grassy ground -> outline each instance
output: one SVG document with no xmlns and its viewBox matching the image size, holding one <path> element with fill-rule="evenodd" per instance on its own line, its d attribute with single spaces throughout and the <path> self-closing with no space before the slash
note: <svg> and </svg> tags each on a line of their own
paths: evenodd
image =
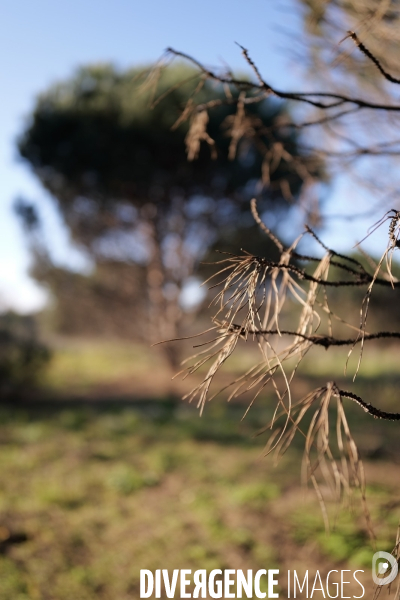
<svg viewBox="0 0 400 600">
<path fill-rule="evenodd" d="M 51 362 L 42 380 L 42 387 L 50 393 L 51 397 L 58 396 L 93 398 L 127 397 L 144 398 L 162 397 L 169 394 L 182 397 L 192 386 L 193 377 L 183 382 L 181 376 L 171 381 L 171 373 L 159 349 L 117 341 L 63 339 L 58 342 Z M 296 379 L 299 393 L 310 390 L 314 386 L 333 379 L 342 384 L 347 389 L 366 395 L 379 390 L 379 401 L 384 402 L 387 409 L 396 405 L 397 399 L 396 390 L 400 380 L 398 351 L 387 345 L 369 347 L 364 352 L 362 364 L 355 386 L 351 382 L 358 359 L 357 349 L 349 360 L 347 381 L 344 374 L 348 349 L 331 348 L 328 352 L 319 347 L 314 348 L 304 359 Z M 216 378 L 217 384 L 221 386 L 259 361 L 259 354 L 257 349 L 243 342 Z M 183 357 L 192 354 L 192 349 L 188 345 L 183 352 Z M 207 367 L 203 367 L 202 374 Z"/>
<path fill-rule="evenodd" d="M 299 452 L 294 448 L 275 469 L 262 455 L 263 439 L 251 436 L 267 415 L 257 409 L 245 425 L 239 426 L 240 407 L 215 406 L 200 420 L 192 410 L 162 402 L 153 402 L 152 406 L 120 407 L 105 405 L 89 408 L 2 410 L 0 430 L 0 599 L 121 600 L 139 597 L 139 569 L 176 568 L 232 568 L 251 569 L 270 568 L 327 571 L 336 568 L 369 568 L 372 552 L 359 511 L 343 512 L 329 537 L 325 533 L 321 515 L 313 494 L 305 495 L 299 484 Z M 368 461 L 370 507 L 377 526 L 380 548 L 388 549 L 393 542 L 398 516 L 394 499 L 399 497 L 400 483 L 389 460 Z"/>
<path fill-rule="evenodd" d="M 0 409 L 0 600 L 123 600 L 139 598 L 139 572 L 140 568 L 243 569 L 279 568 L 283 574 L 289 569 L 326 573 L 331 569 L 363 569 L 368 598 L 371 590 L 369 570 L 373 551 L 357 499 L 338 515 L 331 509 L 332 533 L 328 537 L 314 493 L 306 493 L 299 483 L 302 443 L 299 438 L 277 466 L 262 454 L 267 438 L 253 436 L 272 416 L 267 396 L 262 396 L 242 423 L 244 404 L 211 403 L 200 420 L 195 408 L 164 396 L 168 378 L 163 360 L 134 347 L 72 343 L 57 354 L 46 377 L 45 401 Z M 400 437 L 395 423 L 378 423 L 351 405 L 348 410 L 350 424 L 365 459 L 369 504 L 378 539 L 378 549 L 389 550 L 393 547 L 400 510 Z M 391 402 L 397 383 L 393 372 L 372 381 L 361 378 L 360 386 L 369 393 L 379 386 L 381 397 Z M 299 381 L 300 388 L 316 383 L 306 371 Z M 86 403 L 66 400 L 66 396 L 86 395 Z M 286 597 L 283 577 L 281 595 Z"/>
</svg>

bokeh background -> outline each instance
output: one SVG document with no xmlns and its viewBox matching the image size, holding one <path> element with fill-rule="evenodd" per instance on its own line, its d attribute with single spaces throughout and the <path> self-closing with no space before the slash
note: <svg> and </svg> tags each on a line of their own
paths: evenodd
<svg viewBox="0 0 400 600">
<path fill-rule="evenodd" d="M 326 2 L 259 0 L 197 3 L 118 0 L 112 3 L 72 0 L 68 3 L 14 1 L 4 3 L 0 25 L 2 96 L 0 118 L 0 599 L 119 600 L 138 598 L 140 568 L 241 569 L 320 569 L 364 569 L 368 586 L 373 547 L 357 504 L 332 513 L 332 532 L 327 535 L 316 498 L 301 486 L 300 469 L 303 446 L 300 438 L 277 465 L 263 455 L 268 436 L 256 435 L 271 417 L 274 407 L 267 389 L 242 421 L 249 397 L 227 403 L 224 393 L 207 406 L 201 419 L 195 406 L 180 399 L 194 384 L 173 376 L 195 342 L 189 341 L 152 347 L 158 341 L 198 333 L 209 326 L 208 291 L 199 284 L 214 271 L 208 262 L 219 258 L 214 250 L 271 252 L 250 219 L 248 202 L 258 187 L 262 167 L 249 144 L 233 162 L 223 127 L 234 113 L 218 111 L 208 124 L 221 150 L 216 161 L 204 147 L 197 160 L 188 163 L 185 145 L 187 123 L 173 127 L 194 86 L 190 81 L 150 108 L 152 88 L 142 71 L 156 64 L 169 46 L 191 55 L 200 61 L 252 77 L 235 41 L 246 47 L 267 80 L 281 90 L 302 90 L 329 85 L 374 94 L 390 94 L 365 62 L 337 46 L 349 27 L 361 23 L 376 51 L 385 52 L 390 67 L 399 48 L 396 36 L 398 2 Z M 398 207 L 397 156 L 381 156 L 381 163 L 332 164 L 324 153 L 313 174 L 314 223 L 325 243 L 343 252 L 358 252 L 353 246 L 388 208 Z M 379 423 L 350 406 L 348 417 L 366 467 L 369 503 L 380 549 L 392 550 L 399 516 L 400 437 L 395 424 Z M 303 182 L 278 165 L 263 196 L 263 216 L 288 244 L 298 234 L 309 215 L 302 204 Z M 377 344 L 367 349 L 355 391 L 384 409 L 396 411 L 400 354 L 395 345 Z M 320 350 L 301 366 L 294 389 L 300 395 L 332 379 L 342 383 L 346 353 Z M 387 292 L 374 296 L 371 328 L 398 329 L 399 302 Z M 302 114 L 298 107 L 272 101 L 254 108 L 254 116 L 266 123 Z M 220 375 L 221 387 L 253 364 L 254 350 L 243 345 Z M 158 95 L 193 73 L 188 65 L 176 60 L 159 81 Z M 283 140 L 300 156 L 316 142 L 312 135 L 292 133 Z M 364 244 L 371 256 L 379 257 L 386 245 L 387 230 L 380 230 Z M 361 295 L 341 292 L 339 303 L 357 321 Z M 365 121 L 348 130 L 354 145 L 365 143 Z M 368 122 L 368 134 L 378 141 L 383 129 Z M 221 92 L 211 86 L 202 90 L 205 101 Z M 291 183 L 291 196 L 277 183 L 283 176 Z M 337 139 L 324 149 L 344 150 Z M 397 122 L 387 124 L 395 137 Z M 310 242 L 308 251 L 320 251 Z"/>
</svg>

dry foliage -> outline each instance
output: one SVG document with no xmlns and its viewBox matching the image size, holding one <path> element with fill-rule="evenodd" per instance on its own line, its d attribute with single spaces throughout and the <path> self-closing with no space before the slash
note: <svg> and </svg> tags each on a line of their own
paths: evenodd
<svg viewBox="0 0 400 600">
<path fill-rule="evenodd" d="M 392 208 L 371 229 L 371 233 L 389 219 L 388 245 L 377 265 L 368 257 L 369 269 L 353 257 L 340 254 L 326 247 L 309 226 L 289 248 L 285 246 L 259 217 L 255 198 L 252 202 L 252 213 L 261 230 L 271 239 L 280 255 L 277 261 L 243 252 L 236 255 L 226 254 L 219 263 L 220 270 L 211 278 L 215 289 L 213 326 L 204 333 L 206 340 L 198 346 L 198 352 L 186 361 L 185 376 L 194 373 L 205 365 L 209 365 L 204 377 L 185 397 L 195 402 L 202 413 L 206 402 L 217 395 L 210 388 L 218 371 L 242 341 L 257 345 L 260 361 L 230 384 L 229 399 L 251 393 L 250 406 L 269 384 L 277 397 L 274 417 L 264 430 L 271 432 L 266 451 L 278 458 L 286 452 L 296 434 L 303 435 L 305 447 L 302 472 L 304 481 L 312 483 L 318 496 L 327 528 L 329 527 L 326 500 L 349 500 L 355 490 L 360 494 L 370 536 L 374 538 L 365 497 L 365 482 L 363 466 L 345 414 L 345 402 L 352 400 L 373 418 L 400 421 L 400 413 L 387 413 L 368 403 L 351 391 L 342 390 L 333 380 L 299 399 L 293 398 L 292 383 L 299 365 L 311 348 L 321 346 L 327 349 L 333 346 L 346 346 L 350 348 L 348 358 L 357 348 L 360 357 L 353 378 L 359 371 L 365 345 L 368 341 L 381 338 L 400 338 L 400 332 L 382 331 L 374 333 L 367 330 L 368 306 L 375 285 L 398 289 L 400 285 L 392 270 L 393 253 L 400 245 L 400 212 Z M 362 111 L 384 114 L 400 113 L 400 105 L 378 102 L 344 94 L 319 91 L 310 93 L 279 91 L 265 81 L 246 50 L 242 48 L 243 55 L 255 76 L 254 82 L 235 79 L 232 74 L 220 74 L 210 70 L 183 53 L 169 50 L 170 54 L 188 59 L 199 68 L 202 77 L 213 79 L 227 86 L 226 103 L 237 103 L 237 111 L 229 126 L 231 159 L 245 136 L 258 134 L 257 126 L 246 120 L 246 105 L 272 96 L 318 109 L 324 115 L 307 122 L 280 124 L 285 127 L 305 128 L 331 125 L 345 116 Z M 358 327 L 331 308 L 328 290 L 350 286 L 365 289 Z M 312 183 L 313 177 L 308 165 L 318 160 L 311 152 L 306 161 L 290 156 L 282 144 L 276 144 L 264 155 L 263 184 L 268 185 L 270 172 L 284 159 L 301 177 L 306 184 Z M 201 138 L 207 142 L 205 110 L 212 110 L 212 104 L 199 106 L 192 103 L 190 109 L 197 117 L 192 117 L 189 156 L 195 158 Z M 388 73 L 372 52 L 362 43 L 353 31 L 347 34 L 387 81 L 398 84 L 399 80 Z M 306 236 L 312 236 L 324 250 L 323 258 L 301 254 L 298 250 L 299 242 Z M 389 151 L 394 148 L 389 144 L 373 148 L 355 148 L 350 157 Z M 317 215 L 309 196 L 304 201 L 309 221 Z M 333 411 L 336 415 L 335 436 L 330 425 Z M 241 92 L 232 97 L 232 86 Z M 337 154 L 349 161 L 349 153 Z M 350 332 L 347 338 L 341 334 L 346 328 Z M 397 542 L 395 551 L 397 558 L 399 546 Z M 290 189 L 285 192 L 290 200 Z M 280 189 L 286 188 L 283 180 Z M 309 195 L 310 187 L 304 188 Z"/>
<path fill-rule="evenodd" d="M 394 224 L 398 219 L 397 213 L 392 218 L 389 230 L 389 244 L 375 272 L 370 272 L 356 259 L 339 254 L 320 243 L 326 252 L 322 259 L 301 254 L 296 249 L 303 236 L 311 236 L 320 241 L 310 227 L 288 248 L 262 223 L 253 199 L 252 210 L 255 219 L 280 251 L 280 258 L 277 262 L 244 252 L 239 255 L 228 255 L 219 262 L 220 269 L 211 279 L 216 278 L 215 288 L 213 326 L 204 333 L 207 339 L 201 344 L 198 352 L 186 360 L 185 376 L 192 374 L 208 364 L 208 368 L 201 382 L 184 397 L 188 400 L 196 402 L 201 414 L 206 402 L 222 391 L 210 392 L 213 381 L 220 368 L 233 353 L 241 341 L 258 346 L 260 361 L 231 383 L 228 400 L 251 393 L 251 400 L 245 414 L 267 385 L 271 385 L 276 397 L 276 405 L 273 419 L 261 432 L 271 431 L 265 453 L 273 453 L 277 459 L 285 453 L 297 432 L 305 438 L 305 448 L 302 472 L 304 482 L 312 482 L 318 496 L 327 529 L 329 525 L 325 502 L 332 499 L 339 501 L 350 498 L 355 489 L 360 493 L 369 532 L 374 538 L 365 498 L 365 481 L 362 463 L 347 421 L 343 401 L 352 400 L 373 418 L 400 421 L 400 413 L 387 413 L 368 403 L 350 391 L 342 390 L 332 381 L 299 399 L 294 400 L 291 385 L 301 361 L 313 347 L 349 346 L 352 350 L 359 345 L 360 354 L 355 377 L 360 366 L 363 348 L 366 341 L 382 338 L 400 338 L 400 332 L 368 332 L 366 308 L 374 284 L 396 288 L 400 285 L 391 273 L 389 260 L 383 277 L 378 277 L 384 259 L 394 244 Z M 363 304 L 360 327 L 355 327 L 331 308 L 329 301 L 329 287 L 362 286 L 366 288 Z M 334 332 L 338 324 L 349 329 L 351 337 L 336 337 Z M 333 407 L 336 413 L 335 439 L 333 441 L 330 423 Z M 295 315 L 297 324 L 289 329 L 285 322 L 292 323 Z M 311 413 L 311 420 L 304 429 L 305 417 Z M 330 276 L 331 266 L 339 276 Z M 298 266 L 300 262 L 306 263 L 305 269 Z"/>
</svg>

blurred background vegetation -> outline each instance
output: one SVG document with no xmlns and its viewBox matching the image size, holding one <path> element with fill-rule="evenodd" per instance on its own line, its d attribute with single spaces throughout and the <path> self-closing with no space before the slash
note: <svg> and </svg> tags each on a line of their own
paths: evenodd
<svg viewBox="0 0 400 600">
<path fill-rule="evenodd" d="M 208 263 L 220 259 L 216 251 L 247 251 L 274 258 L 273 249 L 252 222 L 248 201 L 257 193 L 263 216 L 290 240 L 302 229 L 299 212 L 305 191 L 303 178 L 284 160 L 273 166 L 268 185 L 261 184 L 264 154 L 282 142 L 294 157 L 309 162 L 321 208 L 335 176 L 323 156 L 312 162 L 301 132 L 293 128 L 253 136 L 293 117 L 295 107 L 272 99 L 250 106 L 250 121 L 234 157 L 229 154 L 235 109 L 224 105 L 210 113 L 207 129 L 215 145 L 204 139 L 194 160 L 188 160 L 188 123 L 180 120 L 182 110 L 196 91 L 203 103 L 221 98 L 227 90 L 207 83 L 199 90 L 194 71 L 180 63 L 167 68 L 154 88 L 151 68 L 119 68 L 109 64 L 81 65 L 68 77 L 41 91 L 15 145 L 19 156 L 51 195 L 53 205 L 88 267 L 78 272 L 56 262 L 46 236 L 46 221 L 37 202 L 23 195 L 14 200 L 14 210 L 31 256 L 30 275 L 49 292 L 50 301 L 42 311 L 24 316 L 8 310 L 0 316 L 0 599 L 119 600 L 138 597 L 139 568 L 294 569 L 370 569 L 372 550 L 361 518 L 347 510 L 335 519 L 333 532 L 327 537 L 316 499 L 303 490 L 300 483 L 301 440 L 297 441 L 277 467 L 262 456 L 267 437 L 255 435 L 273 415 L 268 390 L 242 421 L 249 399 L 245 396 L 228 404 L 223 392 L 199 419 L 196 409 L 179 399 L 194 383 L 171 378 L 191 351 L 193 340 L 151 348 L 151 343 L 196 333 L 208 327 L 210 295 L 198 285 L 214 271 Z M 349 421 L 366 466 L 370 507 L 381 550 L 391 550 L 398 520 L 400 439 L 394 423 L 377 423 L 350 406 Z M 314 2 L 295 0 L 299 43 L 304 35 L 308 46 L 301 58 L 312 82 L 317 68 L 327 80 L 335 58 L 325 51 L 331 36 L 341 37 L 358 22 L 359 1 Z M 354 392 L 377 399 L 386 410 L 398 411 L 399 353 L 395 345 L 377 342 L 367 351 Z M 340 385 L 346 356 L 338 350 L 316 351 L 304 360 L 295 387 L 299 395 L 334 378 Z M 399 56 L 398 2 L 361 2 L 370 27 L 376 17 L 376 51 Z M 372 329 L 399 329 L 400 307 L 391 290 L 373 290 L 369 324 Z M 340 74 L 333 83 L 344 88 L 349 80 L 386 92 L 363 58 L 348 56 L 339 65 Z M 254 352 L 244 342 L 220 376 L 221 387 L 253 364 Z M 358 326 L 361 292 L 348 289 L 333 298 Z M 327 224 L 321 211 L 313 222 L 322 234 Z"/>
</svg>

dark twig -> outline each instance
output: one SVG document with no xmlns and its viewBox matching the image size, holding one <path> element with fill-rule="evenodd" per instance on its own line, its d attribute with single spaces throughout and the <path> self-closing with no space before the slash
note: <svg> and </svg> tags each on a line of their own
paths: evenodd
<svg viewBox="0 0 400 600">
<path fill-rule="evenodd" d="M 377 57 L 375 57 L 372 53 L 359 39 L 355 32 L 349 30 L 349 37 L 354 41 L 356 45 L 364 55 L 372 61 L 383 76 L 386 79 L 392 83 L 400 84 L 400 79 L 394 77 L 385 70 L 380 62 Z"/>
<path fill-rule="evenodd" d="M 400 105 L 394 105 L 382 103 L 376 103 L 347 95 L 327 92 L 285 92 L 277 89 L 264 81 L 258 83 L 220 75 L 206 68 L 198 61 L 191 56 L 183 52 L 168 47 L 167 52 L 190 61 L 200 69 L 206 76 L 219 82 L 237 86 L 243 89 L 264 91 L 281 99 L 295 101 L 305 103 L 320 109 L 327 110 L 348 104 L 352 104 L 361 109 L 381 110 L 391 112 L 400 112 Z M 316 98 L 322 98 L 332 101 L 327 103 L 316 100 Z"/>
<path fill-rule="evenodd" d="M 249 329 L 245 332 L 238 324 L 233 323 L 230 327 L 233 331 L 239 332 L 242 337 L 245 333 L 257 336 L 280 335 L 278 336 L 287 335 L 297 337 L 310 342 L 314 345 L 324 346 L 327 349 L 332 346 L 348 346 L 362 342 L 360 338 L 355 338 L 341 339 L 330 336 L 316 335 L 306 335 L 293 330 L 273 329 Z M 400 339 L 400 332 L 393 332 L 382 331 L 364 335 L 364 340 L 369 341 L 379 339 Z"/>
<path fill-rule="evenodd" d="M 279 254 L 277 261 L 243 252 L 242 256 L 226 253 L 215 276 L 220 280 L 212 286 L 218 292 L 211 304 L 215 306 L 213 334 L 197 346 L 199 352 L 189 359 L 186 374 L 196 373 L 208 363 L 208 367 L 201 381 L 185 396 L 191 401 L 196 399 L 200 411 L 218 392 L 209 390 L 217 372 L 236 350 L 239 340 L 252 340 L 261 353 L 261 360 L 225 387 L 231 389 L 228 400 L 249 392 L 252 396 L 246 413 L 269 384 L 276 397 L 276 406 L 273 417 L 267 428 L 273 430 L 267 446 L 267 453 L 274 451 L 278 457 L 284 454 L 298 431 L 303 434 L 305 441 L 303 472 L 305 480 L 312 482 L 318 497 L 327 529 L 329 525 L 321 481 L 338 501 L 356 489 L 360 493 L 368 530 L 373 538 L 369 514 L 366 505 L 364 471 L 355 442 L 350 431 L 342 401 L 349 398 L 374 418 L 392 421 L 400 421 L 400 413 L 385 412 L 366 402 L 353 392 L 342 390 L 333 382 L 311 392 L 299 400 L 292 401 L 291 385 L 300 363 L 312 347 L 350 347 L 348 358 L 357 345 L 360 351 L 355 377 L 359 371 L 365 342 L 382 339 L 400 340 L 400 332 L 390 331 L 366 332 L 368 309 L 374 284 L 399 289 L 400 283 L 392 274 L 392 261 L 395 250 L 400 247 L 400 211 L 391 208 L 373 227 L 366 237 L 390 219 L 387 247 L 377 265 L 367 257 L 372 273 L 356 258 L 339 253 L 328 247 L 311 227 L 306 227 L 306 234 L 312 236 L 326 254 L 321 258 L 300 253 L 297 248 L 302 235 L 289 247 L 261 220 L 254 198 L 251 203 L 251 212 L 260 229 L 269 237 Z M 271 187 L 270 174 L 282 160 L 307 186 L 315 181 L 315 172 L 311 165 L 319 165 L 317 158 L 329 156 L 349 161 L 365 155 L 395 155 L 400 152 L 398 139 L 363 147 L 350 136 L 334 131 L 341 146 L 338 150 L 327 147 L 316 148 L 302 144 L 303 158 L 298 157 L 276 137 L 275 131 L 281 129 L 288 138 L 287 130 L 323 125 L 330 129 L 333 122 L 362 110 L 383 111 L 387 113 L 400 113 L 400 105 L 375 102 L 343 93 L 282 91 L 268 84 L 245 47 L 240 46 L 244 57 L 255 76 L 253 81 L 236 78 L 230 73 L 217 72 L 204 66 L 190 55 L 171 49 L 169 53 L 187 60 L 197 67 L 203 77 L 222 83 L 227 91 L 225 99 L 218 98 L 202 105 L 190 104 L 190 117 L 195 119 L 197 112 L 203 119 L 200 139 L 206 139 L 206 111 L 223 104 L 236 105 L 236 117 L 230 117 L 228 134 L 231 138 L 229 157 L 234 159 L 239 141 L 247 135 L 252 136 L 263 157 L 262 183 Z M 270 128 L 251 119 L 251 110 L 246 114 L 245 105 L 265 100 L 270 96 L 305 104 L 324 111 L 323 116 L 297 123 L 277 119 Z M 360 311 L 360 325 L 356 327 L 336 313 L 330 305 L 337 297 L 329 291 L 351 287 L 366 288 Z M 377 58 L 358 38 L 353 31 L 349 36 L 385 79 L 398 85 L 400 81 L 387 72 Z M 336 404 L 336 441 L 332 441 L 330 415 Z M 351 331 L 351 337 L 339 337 L 334 333 L 337 323 Z M 313 413 L 307 431 L 301 431 L 302 419 L 310 409 Z M 293 196 L 287 180 L 286 192 L 280 180 L 281 194 L 291 202 Z M 283 321 L 290 313 L 289 326 L 282 327 Z"/>
<path fill-rule="evenodd" d="M 348 398 L 356 402 L 360 406 L 364 409 L 364 411 L 373 416 L 374 418 L 392 421 L 396 421 L 400 420 L 400 413 L 389 413 L 381 410 L 368 403 L 364 402 L 361 397 L 351 392 L 338 389 L 337 392 L 342 398 Z"/>
</svg>

